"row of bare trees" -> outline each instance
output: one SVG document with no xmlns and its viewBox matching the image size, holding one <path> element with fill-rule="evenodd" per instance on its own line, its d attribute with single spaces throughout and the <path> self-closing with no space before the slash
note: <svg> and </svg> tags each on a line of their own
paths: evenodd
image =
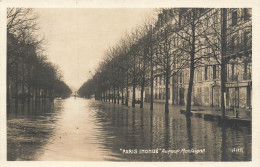
<svg viewBox="0 0 260 167">
<path fill-rule="evenodd" d="M 240 25 L 227 25 L 234 19 L 227 16 L 234 10 L 243 11 L 235 18 L 239 20 L 246 18 L 244 11 L 250 16 L 251 9 L 225 9 L 183 8 L 176 8 L 174 9 L 160 9 L 158 13 L 158 20 L 152 21 L 146 21 L 145 24 L 135 29 L 132 34 L 126 35 L 118 42 L 116 46 L 109 48 L 105 54 L 105 58 L 99 65 L 93 78 L 86 83 L 80 88 L 79 92 L 82 96 L 94 94 L 96 98 L 106 101 L 119 102 L 120 96 L 123 104 L 128 105 L 129 89 L 132 88 L 132 107 L 135 107 L 136 101 L 136 88 L 141 88 L 140 108 L 143 108 L 144 96 L 144 90 L 149 87 L 150 100 L 150 109 L 153 110 L 154 86 L 155 77 L 159 76 L 163 76 L 165 87 L 165 113 L 169 113 L 169 89 L 171 84 L 179 82 L 178 74 L 185 70 L 189 71 L 189 79 L 186 103 L 186 112 L 190 115 L 192 100 L 192 91 L 194 83 L 194 71 L 199 66 L 216 64 L 221 66 L 221 102 L 223 117 L 225 117 L 225 105 L 224 100 L 226 76 L 226 66 L 233 57 L 231 55 L 238 54 L 232 50 L 234 43 L 232 36 L 237 33 L 238 29 L 244 32 L 248 31 L 252 32 L 250 23 L 246 24 L 244 20 Z M 247 47 L 239 50 L 248 61 L 251 61 L 251 57 L 244 53 L 251 49 L 251 35 L 242 39 Z"/>
<path fill-rule="evenodd" d="M 37 16 L 32 9 L 24 8 L 8 8 L 7 13 L 7 104 L 10 105 L 14 99 L 15 103 L 15 108 L 18 108 L 18 103 L 25 104 L 26 100 L 29 105 L 30 101 L 39 102 L 40 98 L 43 100 L 49 99 L 52 100 L 58 96 L 63 97 L 67 96 L 71 94 L 71 90 L 62 80 L 62 76 L 58 69 L 55 65 L 48 61 L 44 53 L 43 39 L 37 34 L 39 29 L 37 23 Z"/>
</svg>

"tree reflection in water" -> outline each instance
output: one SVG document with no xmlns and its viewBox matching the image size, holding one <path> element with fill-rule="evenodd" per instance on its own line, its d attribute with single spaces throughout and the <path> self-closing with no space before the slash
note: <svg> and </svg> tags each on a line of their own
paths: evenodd
<svg viewBox="0 0 260 167">
<path fill-rule="evenodd" d="M 19 104 L 17 108 L 15 105 L 10 105 L 7 112 L 7 160 L 13 161 L 14 160 L 35 160 L 40 156 L 42 152 L 37 152 L 40 150 L 46 145 L 48 140 L 52 135 L 54 130 L 53 125 L 57 121 L 55 118 L 55 113 L 53 113 L 53 102 L 48 102 L 44 103 L 38 103 L 37 105 L 32 103 L 28 105 L 28 103 L 23 104 Z M 62 109 L 62 103 L 56 102 L 56 108 Z"/>
<path fill-rule="evenodd" d="M 250 150 L 251 144 L 250 146 L 251 137 L 247 130 L 251 127 L 241 127 L 241 131 L 237 131 L 230 126 L 226 126 L 229 129 L 228 136 L 226 131 L 216 121 L 212 120 L 207 121 L 202 118 L 194 117 L 186 117 L 185 115 L 179 114 L 179 109 L 173 110 L 165 115 L 164 112 L 155 108 L 153 111 L 146 109 L 130 108 L 122 106 L 117 106 L 121 110 L 116 114 L 120 114 L 124 113 L 121 118 L 121 124 L 115 128 L 106 125 L 105 131 L 107 135 L 113 135 L 109 133 L 114 130 L 116 135 L 109 145 L 108 149 L 112 149 L 122 161 L 199 161 L 223 161 L 227 160 L 231 161 L 238 160 L 249 160 L 251 155 Z M 150 149 L 154 149 L 158 148 L 167 150 L 182 149 L 194 150 L 199 149 L 205 149 L 206 152 L 201 154 L 190 153 L 182 154 L 141 154 L 137 155 L 127 154 L 123 154 L 115 149 L 113 148 Z M 236 156 L 232 158 L 231 148 L 234 142 L 245 147 L 247 152 L 245 155 L 241 154 L 236 154 Z M 114 110 L 109 103 L 103 108 L 104 112 L 112 113 L 111 117 L 114 117 L 113 113 L 108 110 Z M 226 140 L 233 134 L 237 137 L 230 140 Z M 125 141 L 120 140 L 122 135 L 124 136 Z M 246 137 L 242 137 L 244 133 L 248 133 Z M 249 140 L 248 145 L 243 144 Z M 99 137 L 101 139 L 103 135 L 101 133 Z M 99 105 L 104 105 L 101 101 Z M 103 127 L 103 125 L 101 124 L 97 126 Z M 128 114 L 132 115 L 129 118 Z M 221 149 L 220 145 L 223 146 Z"/>
<path fill-rule="evenodd" d="M 167 111 L 165 114 L 165 128 L 164 137 L 165 135 L 164 139 L 165 137 L 164 144 L 164 149 L 168 150 L 170 149 L 169 142 L 170 138 L 169 140 L 170 136 L 169 138 L 170 132 L 169 128 L 170 124 L 169 121 L 170 117 L 169 119 L 169 114 Z M 169 161 L 169 159 L 170 161 L 169 156 L 164 156 L 164 161 Z"/>
<path fill-rule="evenodd" d="M 221 146 L 221 161 L 226 161 L 228 160 L 228 156 L 226 150 L 227 146 L 226 145 L 226 136 L 227 138 L 226 133 L 226 126 L 224 120 L 221 126 L 222 137 Z"/>
<path fill-rule="evenodd" d="M 191 123 L 191 117 L 190 115 L 186 115 L 186 120 L 187 136 L 188 148 L 189 150 L 194 149 L 195 149 L 197 148 L 194 148 L 193 143 L 192 135 L 191 128 L 192 130 Z M 195 154 L 191 153 L 189 155 L 189 161 L 194 161 L 196 160 L 194 155 Z"/>
</svg>

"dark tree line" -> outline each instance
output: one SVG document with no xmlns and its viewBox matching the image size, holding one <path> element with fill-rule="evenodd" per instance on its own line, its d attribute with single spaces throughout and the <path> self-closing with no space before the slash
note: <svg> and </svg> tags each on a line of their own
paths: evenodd
<svg viewBox="0 0 260 167">
<path fill-rule="evenodd" d="M 7 103 L 8 105 L 14 101 L 15 103 L 15 108 L 18 108 L 18 102 L 23 104 L 27 101 L 28 105 L 32 101 L 37 103 L 41 100 L 45 101 L 48 100 L 52 100 L 57 97 L 66 97 L 70 95 L 71 91 L 69 87 L 62 80 L 62 76 L 58 69 L 58 67 L 47 60 L 47 58 L 44 54 L 44 47 L 43 38 L 40 37 L 38 33 L 39 28 L 37 24 L 37 16 L 32 9 L 24 8 L 8 8 L 7 13 Z"/>
<path fill-rule="evenodd" d="M 95 92 L 94 88 L 95 89 L 94 81 L 93 80 L 89 80 L 83 84 L 77 92 L 79 95 L 79 96 L 87 98 L 91 98 L 91 94 L 92 96 Z"/>
</svg>

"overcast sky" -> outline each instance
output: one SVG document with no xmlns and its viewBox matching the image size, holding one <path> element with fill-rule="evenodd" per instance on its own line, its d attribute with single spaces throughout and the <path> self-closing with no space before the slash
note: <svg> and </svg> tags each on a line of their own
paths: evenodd
<svg viewBox="0 0 260 167">
<path fill-rule="evenodd" d="M 102 59 L 104 51 L 110 46 L 115 45 L 115 42 L 120 39 L 125 32 L 129 32 L 138 25 L 142 24 L 145 16 L 149 16 L 153 11 L 150 9 L 126 9 L 122 8 L 120 9 L 37 9 L 36 11 L 39 16 L 40 33 L 44 35 L 47 42 L 47 49 L 46 53 L 50 61 L 58 65 L 63 74 L 64 80 L 73 90 L 77 90 L 85 81 L 91 77 L 90 70 L 94 75 L 94 70 Z"/>
</svg>

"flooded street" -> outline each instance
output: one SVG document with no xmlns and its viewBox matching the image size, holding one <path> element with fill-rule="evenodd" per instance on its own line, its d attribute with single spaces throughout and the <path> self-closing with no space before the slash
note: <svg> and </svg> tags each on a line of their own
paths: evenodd
<svg viewBox="0 0 260 167">
<path fill-rule="evenodd" d="M 33 106 L 21 108 L 16 113 L 11 109 L 7 116 L 7 126 L 8 160 L 51 160 L 64 161 L 69 160 L 92 161 L 199 161 L 251 161 L 251 148 L 252 142 L 251 127 L 245 126 L 238 126 L 228 125 L 224 128 L 218 122 L 197 117 L 187 118 L 178 112 L 183 107 L 177 106 L 170 106 L 170 112 L 168 116 L 164 116 L 164 104 L 156 104 L 153 113 L 148 108 L 149 104 L 145 104 L 144 109 L 140 110 L 138 105 L 134 108 L 129 108 L 120 104 L 104 103 L 104 102 L 80 98 L 75 99 L 71 98 L 60 100 L 56 100 L 51 104 L 41 105 L 37 107 Z"/>
</svg>

